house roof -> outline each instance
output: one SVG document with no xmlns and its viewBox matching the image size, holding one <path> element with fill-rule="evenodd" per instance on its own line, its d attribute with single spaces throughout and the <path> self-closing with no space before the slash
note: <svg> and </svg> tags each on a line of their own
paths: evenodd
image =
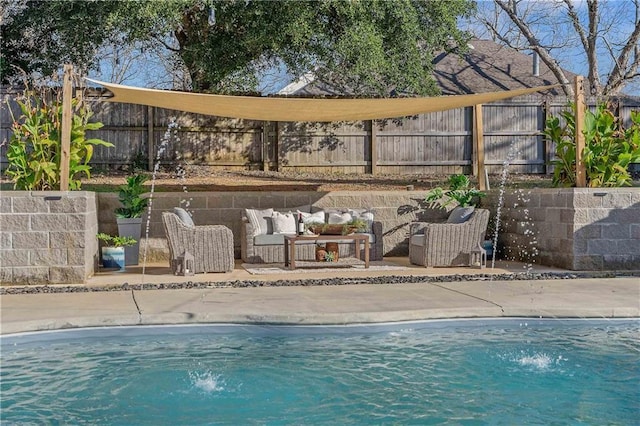
<svg viewBox="0 0 640 426">
<path fill-rule="evenodd" d="M 521 89 L 553 84 L 557 84 L 558 80 L 544 63 L 540 60 L 538 67 L 539 73 L 536 77 L 533 72 L 533 57 L 489 40 L 472 39 L 469 43 L 469 51 L 462 55 L 454 53 L 443 53 L 434 58 L 434 77 L 437 81 L 443 95 L 451 95 L 481 93 Z M 332 96 L 349 95 L 345 93 L 337 93 L 330 83 L 316 81 L 311 73 L 307 73 L 300 79 L 291 83 L 277 93 L 284 95 L 326 95 Z M 555 95 L 562 94 L 562 90 L 559 88 L 545 93 Z M 575 74 L 565 70 L 565 74 L 571 82 Z"/>
<path fill-rule="evenodd" d="M 524 54 L 512 48 L 500 45 L 490 40 L 473 39 L 469 43 L 469 51 L 461 56 L 454 53 L 443 53 L 434 59 L 434 75 L 444 95 L 466 94 L 519 89 L 560 83 L 551 71 L 542 61 L 538 61 L 538 75 L 534 75 L 534 61 L 536 56 Z M 573 81 L 575 74 L 563 69 L 568 80 Z M 554 94 L 562 94 L 560 89 L 550 92 Z"/>
</svg>

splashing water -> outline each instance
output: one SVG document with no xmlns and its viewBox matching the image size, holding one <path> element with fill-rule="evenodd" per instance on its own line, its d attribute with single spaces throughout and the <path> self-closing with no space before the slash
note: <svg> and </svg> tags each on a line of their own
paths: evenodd
<svg viewBox="0 0 640 426">
<path fill-rule="evenodd" d="M 145 242 L 143 254 L 143 262 L 141 278 L 141 284 L 144 285 L 144 281 L 146 269 L 146 264 L 149 242 L 149 237 L 152 207 L 153 203 L 153 197 L 155 189 L 155 184 L 160 165 L 160 161 L 168 146 L 170 141 L 174 138 L 177 138 L 177 134 L 178 126 L 176 117 L 170 117 L 167 129 L 164 134 L 157 150 L 154 165 L 151 182 L 151 186 L 148 207 L 148 211 L 145 229 Z"/>
<path fill-rule="evenodd" d="M 518 258 L 526 263 L 523 266 L 527 274 L 531 274 L 535 258 L 538 254 L 537 243 L 537 233 L 533 230 L 535 224 L 532 222 L 529 209 L 525 207 L 526 208 L 522 208 L 523 218 L 519 223 L 519 227 L 524 230 L 523 232 L 526 238 L 526 243 L 519 243 L 515 246 L 519 254 Z M 526 205 L 530 200 L 531 191 L 526 192 L 520 189 L 515 192 L 516 196 L 516 203 L 514 204 L 514 208 Z"/>
<path fill-rule="evenodd" d="M 542 353 L 542 354 L 527 355 L 523 356 L 517 360 L 518 364 L 525 367 L 533 367 L 539 369 L 547 369 L 553 364 L 553 359 L 547 354 Z"/>
<path fill-rule="evenodd" d="M 202 374 L 194 372 L 189 372 L 189 377 L 190 381 L 194 388 L 198 389 L 207 393 L 219 392 L 225 390 L 224 386 L 225 384 L 220 375 L 215 375 L 208 371 Z"/>
<path fill-rule="evenodd" d="M 503 167 L 500 180 L 498 202 L 496 210 L 495 224 L 494 229 L 495 229 L 492 242 L 493 255 L 492 257 L 491 268 L 495 270 L 495 263 L 497 248 L 499 229 L 501 222 L 501 214 L 504 201 L 505 186 L 507 180 L 510 163 L 515 159 L 517 152 L 515 148 L 515 142 L 513 141 L 510 146 L 507 156 L 503 162 Z"/>
<path fill-rule="evenodd" d="M 513 206 L 514 209 L 522 207 L 522 211 L 523 217 L 519 224 L 519 228 L 523 229 L 524 236 L 527 237 L 527 242 L 523 244 L 517 243 L 514 248 L 519 252 L 519 259 L 525 261 L 524 268 L 527 274 L 531 274 L 535 257 L 539 254 L 537 247 L 537 233 L 533 230 L 534 224 L 531 218 L 529 209 L 525 207 L 530 200 L 531 192 L 520 189 L 515 190 L 516 200 Z M 508 177 L 510 164 L 514 161 L 517 156 L 518 152 L 515 146 L 515 141 L 512 141 L 506 158 L 503 163 L 503 167 L 500 180 L 498 201 L 494 226 L 495 231 L 493 236 L 492 243 L 493 254 L 491 267 L 495 269 L 495 261 L 499 234 L 499 230 L 501 223 L 502 209 L 505 203 L 504 198 L 506 182 Z"/>
</svg>

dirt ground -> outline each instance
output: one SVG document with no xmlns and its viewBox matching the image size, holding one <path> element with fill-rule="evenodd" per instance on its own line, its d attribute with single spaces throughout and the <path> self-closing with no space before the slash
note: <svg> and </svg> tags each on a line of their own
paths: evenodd
<svg viewBox="0 0 640 426">
<path fill-rule="evenodd" d="M 306 173 L 295 172 L 213 170 L 207 167 L 190 166 L 186 169 L 172 172 L 164 171 L 156 173 L 154 190 L 161 192 L 198 191 L 316 191 L 320 192 L 341 191 L 372 191 L 395 190 L 429 190 L 438 186 L 448 187 L 447 180 L 450 175 L 408 175 L 330 174 Z M 115 192 L 120 185 L 124 184 L 130 172 L 122 171 L 103 172 L 94 170 L 90 179 L 82 178 L 82 190 L 102 192 Z M 535 175 L 509 174 L 506 184 L 507 188 L 552 188 L 552 175 Z M 13 190 L 13 185 L 5 175 L 0 175 L 0 190 Z M 489 175 L 490 190 L 500 187 L 500 175 Z M 635 173 L 633 186 L 640 187 L 640 176 Z M 477 178 L 471 177 L 472 185 L 477 186 Z M 145 185 L 151 186 L 151 178 Z M 145 172 L 151 176 L 152 172 Z"/>
<path fill-rule="evenodd" d="M 192 191 L 316 191 L 320 192 L 337 191 L 361 191 L 406 190 L 409 185 L 415 190 L 428 190 L 437 186 L 447 186 L 448 176 L 426 175 L 404 175 L 400 176 L 388 175 L 373 176 L 368 174 L 355 175 L 339 174 L 322 174 L 287 172 L 243 171 L 215 171 L 205 168 L 194 168 L 181 172 L 157 172 L 155 182 L 155 190 L 168 192 L 185 190 Z M 125 181 L 127 174 L 123 172 L 97 173 L 94 172 L 91 179 L 83 179 L 83 189 L 92 190 L 107 190 L 111 187 L 122 185 Z M 511 178 L 510 186 L 531 187 L 549 187 L 551 183 L 551 176 L 518 175 Z M 500 176 L 490 176 L 490 186 L 497 186 Z M 476 184 L 475 178 L 471 183 Z"/>
</svg>

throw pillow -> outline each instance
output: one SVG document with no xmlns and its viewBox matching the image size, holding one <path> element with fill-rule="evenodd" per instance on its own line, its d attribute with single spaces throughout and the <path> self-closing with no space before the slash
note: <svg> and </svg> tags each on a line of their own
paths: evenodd
<svg viewBox="0 0 640 426">
<path fill-rule="evenodd" d="M 330 212 L 328 218 L 328 223 L 331 224 L 345 224 L 351 221 L 352 217 L 350 213 L 338 213 Z"/>
<path fill-rule="evenodd" d="M 174 206 L 173 211 L 183 223 L 184 224 L 189 227 L 194 227 L 195 225 L 191 216 L 185 209 L 179 207 L 175 207 Z"/>
<path fill-rule="evenodd" d="M 313 224 L 315 223 L 324 224 L 325 216 L 325 215 L 324 211 L 320 211 L 313 213 L 308 213 L 297 210 L 297 214 L 302 214 L 302 218 L 305 225 Z"/>
<path fill-rule="evenodd" d="M 245 209 L 245 215 L 253 227 L 254 233 L 252 236 L 261 235 L 265 235 L 271 233 L 270 226 L 271 219 L 274 211 L 271 207 L 268 209 L 261 210 L 255 209 Z"/>
<path fill-rule="evenodd" d="M 365 221 L 367 225 L 366 229 L 358 232 L 367 233 L 372 233 L 372 227 L 374 220 L 374 212 L 369 209 L 350 209 L 349 212 L 352 216 L 353 219 L 359 219 Z"/>
<path fill-rule="evenodd" d="M 272 216 L 273 228 L 273 234 L 296 234 L 296 226 L 297 216 L 291 212 L 286 213 L 282 213 L 274 211 Z"/>
<path fill-rule="evenodd" d="M 447 220 L 447 223 L 457 223 L 455 224 L 463 223 L 469 220 L 474 211 L 474 207 L 455 207 L 451 212 Z"/>
</svg>

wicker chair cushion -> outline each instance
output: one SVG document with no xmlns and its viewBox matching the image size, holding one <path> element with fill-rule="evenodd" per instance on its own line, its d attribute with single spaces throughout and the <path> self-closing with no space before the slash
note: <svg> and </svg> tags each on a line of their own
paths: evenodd
<svg viewBox="0 0 640 426">
<path fill-rule="evenodd" d="M 423 246 L 425 241 L 425 235 L 423 234 L 415 234 L 417 235 L 412 235 L 410 238 L 410 244 L 412 245 L 419 246 Z"/>
<path fill-rule="evenodd" d="M 447 220 L 447 223 L 463 223 L 470 219 L 474 211 L 475 207 L 455 207 L 451 212 Z"/>
<path fill-rule="evenodd" d="M 173 211 L 178 217 L 186 226 L 192 227 L 196 226 L 191 216 L 185 209 L 179 207 L 175 207 L 174 206 Z"/>
</svg>

